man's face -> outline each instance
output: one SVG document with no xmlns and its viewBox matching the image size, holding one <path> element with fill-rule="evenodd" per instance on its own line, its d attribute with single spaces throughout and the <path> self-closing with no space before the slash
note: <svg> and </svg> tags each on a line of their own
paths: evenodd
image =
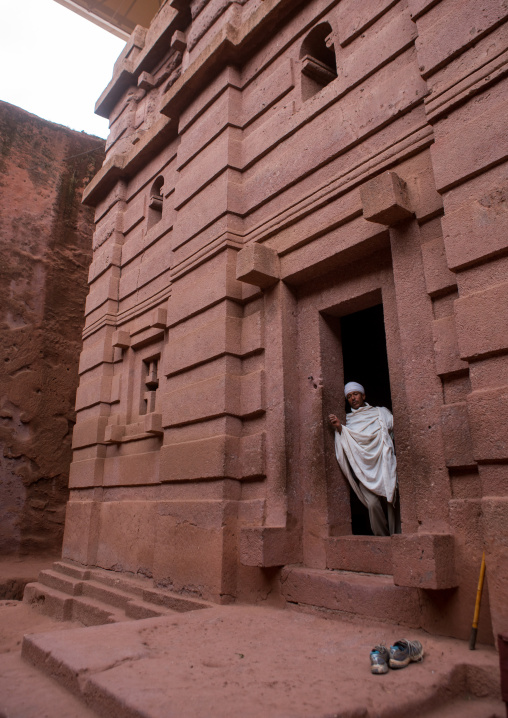
<svg viewBox="0 0 508 718">
<path fill-rule="evenodd" d="M 359 407 L 364 405 L 365 399 L 365 394 L 358 391 L 353 391 L 347 394 L 346 398 L 350 406 L 354 409 L 358 409 Z"/>
</svg>

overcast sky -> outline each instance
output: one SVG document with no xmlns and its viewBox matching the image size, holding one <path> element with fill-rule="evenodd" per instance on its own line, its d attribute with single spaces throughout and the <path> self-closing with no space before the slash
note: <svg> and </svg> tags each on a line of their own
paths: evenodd
<svg viewBox="0 0 508 718">
<path fill-rule="evenodd" d="M 60 5 L 53 0 L 0 0 L 0 99 L 20 107 L 41 117 L 77 130 L 106 138 L 108 131 L 108 121 L 94 114 L 94 104 L 111 78 L 114 63 L 125 44 L 122 40 Z"/>
</svg>

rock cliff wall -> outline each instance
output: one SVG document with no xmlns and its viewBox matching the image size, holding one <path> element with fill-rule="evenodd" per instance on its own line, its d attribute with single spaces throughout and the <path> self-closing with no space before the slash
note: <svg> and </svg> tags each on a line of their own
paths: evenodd
<svg viewBox="0 0 508 718">
<path fill-rule="evenodd" d="M 103 140 L 43 120 L 9 104 L 0 102 L 0 444 L 0 554 L 20 554 L 59 550 L 62 536 L 67 488 L 77 375 L 93 226 L 93 210 L 81 206 L 81 192 L 103 162 Z"/>
</svg>

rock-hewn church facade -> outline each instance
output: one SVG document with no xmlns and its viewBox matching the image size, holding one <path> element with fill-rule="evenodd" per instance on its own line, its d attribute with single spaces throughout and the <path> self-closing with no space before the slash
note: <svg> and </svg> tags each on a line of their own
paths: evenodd
<svg viewBox="0 0 508 718">
<path fill-rule="evenodd" d="M 96 208 L 96 225 L 77 402 L 63 558 L 81 566 L 145 576 L 158 588 L 215 602 L 281 600 L 304 606 L 390 620 L 451 636 L 468 636 L 483 548 L 487 558 L 488 596 L 483 606 L 479 640 L 487 642 L 508 625 L 508 346 L 507 77 L 508 6 L 496 0 L 167 0 L 148 29 L 135 29 L 96 108 L 111 124 L 105 164 L 85 192 L 85 203 Z M 370 536 L 335 459 L 328 413 L 344 413 L 343 380 L 361 381 L 371 402 L 393 408 L 403 533 L 387 538 Z"/>
</svg>

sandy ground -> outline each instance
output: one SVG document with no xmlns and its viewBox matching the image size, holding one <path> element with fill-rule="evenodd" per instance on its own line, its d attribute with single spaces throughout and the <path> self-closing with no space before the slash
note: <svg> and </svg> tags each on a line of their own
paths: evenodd
<svg viewBox="0 0 508 718">
<path fill-rule="evenodd" d="M 68 622 L 60 623 L 40 614 L 33 608 L 18 601 L 3 599 L 0 603 L 0 718 L 96 718 L 96 714 L 85 707 L 80 700 L 39 671 L 21 659 L 21 645 L 25 634 L 66 631 L 72 628 L 78 628 L 79 624 Z"/>
<path fill-rule="evenodd" d="M 504 718 L 504 706 L 496 695 L 498 688 L 497 654 L 488 646 L 471 653 L 464 642 L 433 637 L 414 630 L 407 637 L 421 639 L 426 651 L 424 662 L 379 677 L 370 674 L 369 651 L 377 641 L 392 642 L 407 632 L 389 624 L 329 620 L 297 611 L 248 606 L 218 606 L 175 616 L 84 628 L 38 616 L 29 606 L 3 604 L 0 608 L 1 642 L 12 658 L 6 663 L 0 659 L 0 674 L 10 675 L 13 687 L 8 700 L 0 697 L 0 714 L 10 718 L 41 718 L 48 716 L 87 718 L 91 715 L 82 704 L 67 706 L 73 699 L 51 680 L 36 672 L 38 691 L 36 707 L 22 694 L 21 685 L 30 685 L 34 669 L 21 662 L 19 651 L 20 631 L 47 631 L 34 636 L 27 656 L 59 675 L 61 684 L 71 688 L 103 715 L 163 718 L 375 718 L 429 715 L 450 718 Z"/>
<path fill-rule="evenodd" d="M 373 718 L 431 715 L 440 718 L 505 718 L 505 706 L 499 699 L 498 656 L 492 648 L 481 646 L 471 653 L 464 642 L 441 638 L 383 623 L 336 620 L 297 611 L 255 606 L 219 606 L 172 616 L 86 628 L 72 622 L 61 623 L 38 613 L 36 609 L 12 599 L 0 601 L 0 718 L 91 718 L 96 714 L 85 706 L 84 700 L 102 715 L 159 718 Z M 370 674 L 369 651 L 378 642 L 389 644 L 402 637 L 416 638 L 424 644 L 425 660 L 381 677 Z M 25 643 L 24 657 L 59 675 L 59 684 L 21 658 L 23 635 L 31 635 Z M 73 689 L 80 699 L 64 688 Z"/>
</svg>

